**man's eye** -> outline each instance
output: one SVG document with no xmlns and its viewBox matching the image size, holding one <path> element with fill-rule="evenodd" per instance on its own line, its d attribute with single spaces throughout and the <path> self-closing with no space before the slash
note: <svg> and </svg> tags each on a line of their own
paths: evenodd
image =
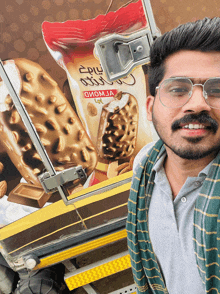
<svg viewBox="0 0 220 294">
<path fill-rule="evenodd" d="M 174 87 L 176 88 L 171 88 L 169 91 L 169 93 L 177 95 L 183 95 L 188 93 L 188 89 L 181 87 Z"/>
<path fill-rule="evenodd" d="M 220 94 L 220 88 L 212 88 L 214 89 L 209 89 L 208 93 L 211 94 Z"/>
</svg>

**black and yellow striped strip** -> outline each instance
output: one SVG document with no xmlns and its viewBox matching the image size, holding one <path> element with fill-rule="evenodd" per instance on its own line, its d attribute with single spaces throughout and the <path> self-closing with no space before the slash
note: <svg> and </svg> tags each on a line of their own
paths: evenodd
<svg viewBox="0 0 220 294">
<path fill-rule="evenodd" d="M 102 193 L 94 195 L 84 199 L 77 201 L 72 205 L 66 206 L 62 200 L 59 201 L 40 209 L 37 211 L 13 223 L 1 228 L 0 241 L 13 236 L 34 226 L 39 225 L 44 222 L 67 213 L 75 210 L 92 203 L 97 202 L 101 200 L 112 196 L 113 195 L 130 189 L 130 183 L 120 185 L 118 187 Z M 98 184 L 81 191 L 69 197 L 69 199 L 76 198 L 86 193 L 93 192 L 104 187 L 108 185 L 114 184 L 128 178 L 132 177 L 132 172 L 130 172 L 121 175 Z"/>
<path fill-rule="evenodd" d="M 126 231 L 125 229 L 123 230 L 118 231 L 120 232 L 113 233 L 108 235 L 77 246 L 68 249 L 46 257 L 41 259 L 39 264 L 35 267 L 35 270 L 38 269 L 46 267 L 56 263 L 63 262 L 61 261 L 66 260 L 77 256 L 84 253 L 97 249 L 101 247 L 109 244 L 126 238 Z"/>
</svg>

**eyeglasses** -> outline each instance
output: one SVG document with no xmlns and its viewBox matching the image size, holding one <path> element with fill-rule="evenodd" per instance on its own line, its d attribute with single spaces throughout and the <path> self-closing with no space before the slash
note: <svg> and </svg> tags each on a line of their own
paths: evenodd
<svg viewBox="0 0 220 294">
<path fill-rule="evenodd" d="M 216 109 L 220 109 L 220 78 L 218 77 L 210 78 L 206 80 L 204 84 L 194 84 L 190 78 L 180 77 L 176 77 L 174 78 L 170 78 L 165 80 L 156 88 L 159 93 L 159 98 L 161 102 L 165 107 L 172 108 L 179 108 L 183 106 L 188 102 L 192 95 L 194 85 L 195 86 L 203 86 L 203 96 L 205 99 L 207 104 L 211 107 Z"/>
</svg>

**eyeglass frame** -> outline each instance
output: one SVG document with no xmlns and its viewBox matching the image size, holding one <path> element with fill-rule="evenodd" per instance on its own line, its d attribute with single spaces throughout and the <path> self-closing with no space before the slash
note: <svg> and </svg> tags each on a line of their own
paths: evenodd
<svg viewBox="0 0 220 294">
<path fill-rule="evenodd" d="M 204 91 L 204 87 L 207 82 L 212 79 L 219 79 L 220 82 L 220 77 L 211 77 L 207 79 L 204 83 L 205 84 L 199 84 L 193 83 L 191 79 L 200 79 L 202 78 L 188 77 L 172 77 L 164 80 L 162 82 L 159 86 L 155 87 L 155 89 L 160 91 L 160 89 L 161 85 L 166 81 L 169 80 L 182 79 L 189 80 L 191 84 L 192 88 L 192 89 L 189 93 L 191 92 L 191 94 L 187 100 L 183 105 L 175 107 L 166 106 L 161 100 L 160 96 L 160 92 L 159 93 L 159 99 L 162 105 L 168 108 L 174 109 L 176 108 L 180 108 L 184 106 L 184 105 L 188 103 L 188 102 L 192 96 L 193 92 L 193 87 L 196 86 L 202 86 L 203 90 L 203 96 L 207 104 L 208 105 L 212 108 L 216 109 L 220 109 L 220 107 L 218 108 L 216 108 L 212 106 L 211 107 L 207 101 L 208 97 L 207 92 Z"/>
</svg>

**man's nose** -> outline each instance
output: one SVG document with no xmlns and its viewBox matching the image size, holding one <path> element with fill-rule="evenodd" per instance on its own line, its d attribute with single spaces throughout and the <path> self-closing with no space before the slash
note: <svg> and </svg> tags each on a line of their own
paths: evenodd
<svg viewBox="0 0 220 294">
<path fill-rule="evenodd" d="M 187 103 L 183 106 L 183 111 L 186 112 L 193 112 L 210 111 L 211 109 L 211 108 L 207 103 L 205 98 L 203 95 L 203 89 L 202 85 L 194 85 L 194 86 L 192 89 L 192 93 L 190 98 Z"/>
</svg>

